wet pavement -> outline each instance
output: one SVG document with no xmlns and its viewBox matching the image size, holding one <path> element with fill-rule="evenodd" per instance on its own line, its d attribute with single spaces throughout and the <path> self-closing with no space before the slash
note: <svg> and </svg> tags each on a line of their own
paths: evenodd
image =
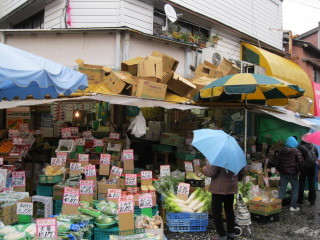
<svg viewBox="0 0 320 240">
<path fill-rule="evenodd" d="M 290 212 L 289 206 L 284 206 L 280 215 L 280 221 L 265 223 L 259 223 L 252 221 L 250 228 L 252 232 L 252 236 L 248 236 L 245 232 L 237 239 L 242 240 L 305 240 L 320 240 L 320 193 L 318 190 L 316 203 L 313 207 L 308 203 L 301 204 L 299 212 Z M 167 240 L 204 240 L 211 239 L 212 237 L 217 235 L 214 229 L 212 219 L 210 219 L 208 229 L 206 232 L 186 233 L 170 233 L 166 234 Z"/>
</svg>

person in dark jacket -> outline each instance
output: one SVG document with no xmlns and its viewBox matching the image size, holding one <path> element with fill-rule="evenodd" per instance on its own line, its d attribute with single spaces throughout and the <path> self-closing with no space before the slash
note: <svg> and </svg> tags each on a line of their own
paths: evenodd
<svg viewBox="0 0 320 240">
<path fill-rule="evenodd" d="M 208 190 L 212 193 L 212 210 L 216 229 L 219 235 L 219 240 L 235 239 L 235 218 L 233 208 L 234 196 L 238 191 L 238 181 L 241 181 L 243 177 L 245 172 L 244 168 L 236 175 L 232 172 L 223 168 L 216 166 L 206 166 L 203 170 L 204 175 L 212 178 L 211 183 Z M 222 212 L 222 203 L 223 203 L 226 216 L 227 220 L 227 233 L 223 225 Z"/>
<path fill-rule="evenodd" d="M 299 185 L 298 176 L 301 171 L 304 167 L 304 161 L 302 156 L 300 152 L 297 148 L 298 144 L 297 140 L 293 137 L 289 137 L 285 142 L 285 146 L 278 154 L 276 158 L 276 162 L 275 166 L 277 170 L 280 174 L 280 186 L 278 199 L 283 199 L 286 192 L 288 182 L 290 182 L 292 188 L 291 197 L 290 211 L 298 211 L 300 210 L 297 204 Z"/>
<path fill-rule="evenodd" d="M 306 162 L 309 151 L 313 151 L 314 157 L 319 158 L 319 154 L 317 148 L 314 147 L 312 143 L 307 142 L 305 139 L 306 136 L 308 136 L 308 133 L 302 137 L 302 141 L 298 149 L 300 151 L 305 162 L 305 167 L 301 172 L 299 176 L 299 187 L 298 204 L 302 204 L 304 195 L 306 177 L 308 177 L 309 188 L 308 199 L 311 205 L 315 205 L 316 193 L 315 186 L 316 166 L 316 162 L 312 165 L 311 165 Z"/>
</svg>

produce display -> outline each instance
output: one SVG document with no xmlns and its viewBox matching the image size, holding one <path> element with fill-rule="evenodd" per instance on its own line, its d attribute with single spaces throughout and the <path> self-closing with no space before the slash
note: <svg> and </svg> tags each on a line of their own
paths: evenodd
<svg viewBox="0 0 320 240">
<path fill-rule="evenodd" d="M 80 181 L 82 178 L 82 176 L 80 175 L 69 175 L 68 178 L 67 178 L 63 181 L 57 184 L 58 186 L 65 187 L 74 187 L 79 185 Z"/>
<path fill-rule="evenodd" d="M 124 236 L 110 235 L 110 240 L 161 240 L 162 238 L 163 237 L 157 234 L 149 233 L 145 233 L 143 234 L 138 234 L 126 236 Z"/>
<path fill-rule="evenodd" d="M 137 216 L 136 219 L 136 228 L 154 229 L 162 228 L 161 227 L 162 221 L 160 216 L 155 216 L 151 218 L 147 216 Z"/>
<path fill-rule="evenodd" d="M 4 240 L 14 240 L 19 239 L 34 238 L 36 234 L 36 224 L 32 223 L 33 224 L 21 224 L 13 226 L 8 226 L 1 228 L 0 229 L 0 238 Z"/>
<path fill-rule="evenodd" d="M 10 141 L 6 141 L 1 143 L 0 144 L 0 153 L 7 154 L 9 154 L 11 150 L 13 147 L 13 143 Z"/>
<path fill-rule="evenodd" d="M 47 165 L 44 170 L 44 174 L 47 176 L 55 176 L 59 175 L 64 174 L 66 170 L 65 167 L 61 166 L 57 166 Z"/>
<path fill-rule="evenodd" d="M 10 191 L 7 191 L 0 193 L 0 207 L 4 207 L 16 204 L 19 201 L 25 198 L 29 197 L 29 193 L 27 192 L 18 192 Z"/>
</svg>

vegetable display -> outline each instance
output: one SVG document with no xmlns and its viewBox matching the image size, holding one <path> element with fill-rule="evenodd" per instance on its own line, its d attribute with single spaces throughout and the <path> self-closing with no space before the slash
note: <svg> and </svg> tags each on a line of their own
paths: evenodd
<svg viewBox="0 0 320 240">
<path fill-rule="evenodd" d="M 157 191 L 165 197 L 169 196 L 171 194 L 175 195 L 177 190 L 178 185 L 180 182 L 184 182 L 184 177 L 180 175 L 174 177 L 172 176 L 168 176 L 161 178 L 161 180 L 154 183 L 154 186 Z"/>
</svg>

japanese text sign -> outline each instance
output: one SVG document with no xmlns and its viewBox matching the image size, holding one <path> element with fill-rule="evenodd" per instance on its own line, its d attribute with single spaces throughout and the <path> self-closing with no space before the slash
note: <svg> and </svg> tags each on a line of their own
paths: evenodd
<svg viewBox="0 0 320 240">
<path fill-rule="evenodd" d="M 26 180 L 25 171 L 13 171 L 12 174 L 12 186 L 15 187 L 22 187 L 26 186 Z"/>
<path fill-rule="evenodd" d="M 94 182 L 91 180 L 80 180 L 80 194 L 83 195 L 92 195 L 94 190 L 93 187 L 94 189 Z"/>
<path fill-rule="evenodd" d="M 94 139 L 94 147 L 99 147 L 104 146 L 104 142 L 103 139 Z"/>
<path fill-rule="evenodd" d="M 128 160 L 134 160 L 134 154 L 133 149 L 125 149 L 124 151 L 123 149 L 122 155 L 122 159 L 123 161 Z"/>
<path fill-rule="evenodd" d="M 112 139 L 120 139 L 120 134 L 118 133 L 110 133 L 109 138 Z"/>
<path fill-rule="evenodd" d="M 193 172 L 193 166 L 192 162 L 185 161 L 185 170 L 188 172 Z"/>
<path fill-rule="evenodd" d="M 78 157 L 78 161 L 81 162 L 85 162 L 85 163 L 89 162 L 89 154 L 79 154 Z"/>
<path fill-rule="evenodd" d="M 62 128 L 61 132 L 62 130 L 62 138 L 71 138 L 72 137 L 71 130 L 70 128 Z"/>
<path fill-rule="evenodd" d="M 87 177 L 91 177 L 96 176 L 96 166 L 94 165 L 89 165 L 85 166 L 85 176 Z"/>
<path fill-rule="evenodd" d="M 20 215 L 28 215 L 32 216 L 33 214 L 33 203 L 27 202 L 18 202 L 17 205 L 17 214 Z"/>
<path fill-rule="evenodd" d="M 121 189 L 108 189 L 108 194 L 107 192 L 108 196 L 107 194 L 107 199 L 119 199 L 121 197 L 122 191 Z"/>
<path fill-rule="evenodd" d="M 137 184 L 137 174 L 125 174 L 125 185 L 132 185 L 136 186 Z"/>
<path fill-rule="evenodd" d="M 152 171 L 142 171 L 140 172 L 141 176 L 141 180 L 147 180 L 152 179 Z"/>
<path fill-rule="evenodd" d="M 119 200 L 118 208 L 118 212 L 119 214 L 128 213 L 134 213 L 134 202 L 133 195 L 128 195 L 125 197 L 121 197 Z"/>
<path fill-rule="evenodd" d="M 112 166 L 110 173 L 111 174 L 118 176 L 121 176 L 123 171 L 123 169 L 115 166 Z"/>
<path fill-rule="evenodd" d="M 78 146 L 85 146 L 85 138 L 79 138 L 75 139 L 75 144 Z"/>
<path fill-rule="evenodd" d="M 177 194 L 187 195 L 188 197 L 190 189 L 190 184 L 184 183 L 179 183 L 177 191 Z"/>
<path fill-rule="evenodd" d="M 56 218 L 44 218 L 42 219 L 36 219 L 36 233 L 37 237 L 41 239 L 44 238 L 57 238 L 58 236 L 57 226 L 57 222 Z"/>
<path fill-rule="evenodd" d="M 170 176 L 170 165 L 161 165 L 160 168 L 160 175 L 161 177 Z"/>
<path fill-rule="evenodd" d="M 84 131 L 83 133 L 83 137 L 86 138 L 92 138 L 92 132 L 90 131 Z"/>
<path fill-rule="evenodd" d="M 64 158 L 51 158 L 51 165 L 62 166 L 66 165 L 66 159 Z"/>
<path fill-rule="evenodd" d="M 100 164 L 103 165 L 110 165 L 110 163 L 111 155 L 109 154 L 100 154 Z"/>
<path fill-rule="evenodd" d="M 65 187 L 64 190 L 63 200 L 63 204 L 71 205 L 75 205 L 75 206 L 79 205 L 79 189 L 75 188 Z"/>
<path fill-rule="evenodd" d="M 81 163 L 70 163 L 70 170 L 73 171 L 81 171 Z"/>
<path fill-rule="evenodd" d="M 140 194 L 139 199 L 139 208 L 152 208 L 153 206 L 152 195 L 150 193 L 146 193 L 144 194 Z"/>
</svg>

